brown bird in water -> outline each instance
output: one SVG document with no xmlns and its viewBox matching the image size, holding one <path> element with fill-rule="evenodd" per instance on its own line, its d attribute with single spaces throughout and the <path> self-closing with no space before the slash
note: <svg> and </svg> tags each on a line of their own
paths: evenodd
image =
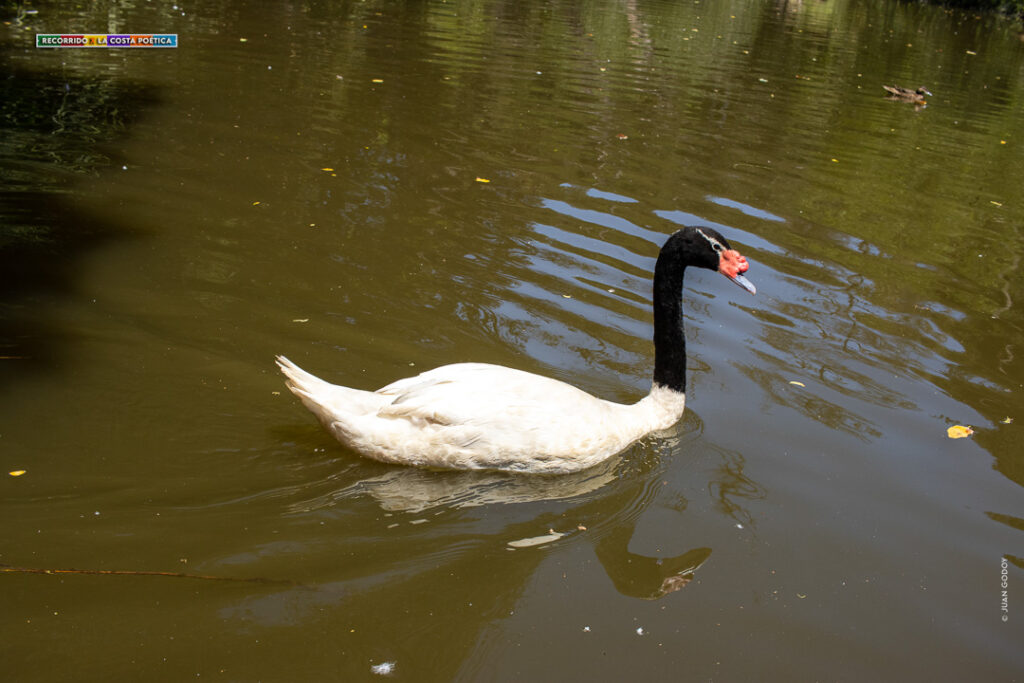
<svg viewBox="0 0 1024 683">
<path fill-rule="evenodd" d="M 891 98 L 913 103 L 918 104 L 926 103 L 925 96 L 932 96 L 932 93 L 922 86 L 913 91 L 909 89 L 896 86 L 883 85 L 882 87 L 890 94 Z"/>
</svg>

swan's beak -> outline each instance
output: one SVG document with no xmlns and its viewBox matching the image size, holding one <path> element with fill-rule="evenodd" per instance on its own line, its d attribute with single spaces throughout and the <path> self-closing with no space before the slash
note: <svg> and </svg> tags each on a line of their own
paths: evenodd
<svg viewBox="0 0 1024 683">
<path fill-rule="evenodd" d="M 734 250 L 723 251 L 720 257 L 718 272 L 727 277 L 728 279 L 752 294 L 756 294 L 756 287 L 743 275 L 749 268 L 746 258 Z"/>
<path fill-rule="evenodd" d="M 752 294 L 756 294 L 756 288 L 743 274 L 736 274 L 735 276 L 728 278 L 733 282 Z"/>
</svg>

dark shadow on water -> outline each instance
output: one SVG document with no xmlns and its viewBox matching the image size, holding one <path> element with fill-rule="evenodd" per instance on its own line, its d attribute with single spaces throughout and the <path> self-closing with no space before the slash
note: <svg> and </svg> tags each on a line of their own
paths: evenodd
<svg viewBox="0 0 1024 683">
<path fill-rule="evenodd" d="M 144 112 L 159 102 L 155 87 L 128 83 L 106 76 L 90 80 L 78 74 L 39 73 L 11 67 L 0 58 L 0 168 L 0 386 L 55 362 L 59 355 L 60 325 L 49 314 L 54 303 L 74 296 L 81 257 L 105 244 L 131 235 L 103 215 L 93 215 L 76 206 L 76 199 L 84 196 L 80 188 L 84 178 L 97 176 L 116 163 L 111 145 L 123 137 Z"/>
</svg>

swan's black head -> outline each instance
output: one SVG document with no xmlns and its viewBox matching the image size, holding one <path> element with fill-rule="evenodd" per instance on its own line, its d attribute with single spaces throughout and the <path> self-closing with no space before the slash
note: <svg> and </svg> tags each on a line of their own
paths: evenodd
<svg viewBox="0 0 1024 683">
<path fill-rule="evenodd" d="M 655 267 L 654 288 L 654 331 L 655 359 L 654 384 L 684 394 L 686 360 L 681 291 L 685 269 L 692 266 L 715 270 L 753 294 L 757 289 L 742 275 L 749 269 L 746 259 L 730 246 L 727 240 L 715 230 L 708 227 L 688 226 L 673 234 L 662 248 Z"/>
<path fill-rule="evenodd" d="M 684 267 L 695 266 L 717 271 L 752 294 L 756 294 L 756 289 L 743 274 L 749 269 L 748 261 L 737 251 L 731 248 L 727 240 L 717 231 L 709 227 L 698 227 L 688 226 L 672 235 L 662 250 L 659 260 L 664 257 Z"/>
</svg>

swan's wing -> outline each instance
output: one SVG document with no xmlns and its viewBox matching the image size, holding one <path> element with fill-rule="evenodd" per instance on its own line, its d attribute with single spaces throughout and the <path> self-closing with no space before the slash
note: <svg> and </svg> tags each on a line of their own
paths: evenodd
<svg viewBox="0 0 1024 683">
<path fill-rule="evenodd" d="M 604 402 L 564 382 L 501 366 L 473 363 L 444 366 L 411 378 L 400 380 L 381 389 L 377 393 L 395 398 L 378 412 L 379 417 L 418 419 L 441 425 L 480 425 L 506 421 L 521 424 L 541 424 L 556 420 L 558 416 L 603 409 Z"/>
</svg>

